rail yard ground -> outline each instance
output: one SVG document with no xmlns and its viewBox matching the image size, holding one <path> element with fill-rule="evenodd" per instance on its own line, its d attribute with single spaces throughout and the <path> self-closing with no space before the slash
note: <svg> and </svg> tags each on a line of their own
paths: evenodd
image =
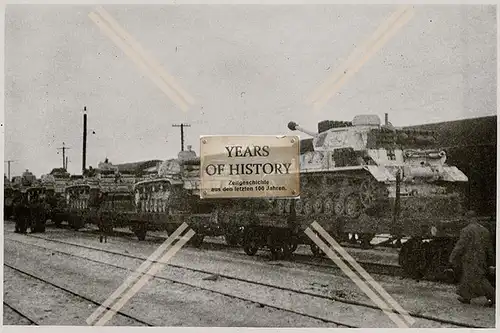
<svg viewBox="0 0 500 333">
<path fill-rule="evenodd" d="M 394 323 L 340 270 L 325 264 L 306 263 L 299 260 L 271 261 L 265 253 L 252 257 L 243 255 L 243 251 L 228 247 L 206 246 L 199 248 L 185 246 L 105 325 L 118 326 L 307 327 L 395 327 Z M 44 234 L 14 234 L 14 223 L 6 220 L 4 227 L 4 325 L 87 325 L 86 320 L 160 244 L 154 238 L 141 242 L 127 235 L 108 237 L 107 243 L 100 243 L 97 235 L 89 229 L 77 232 L 49 226 Z M 459 304 L 454 293 L 455 286 L 427 281 L 416 281 L 386 274 L 371 274 L 374 278 L 415 320 L 414 327 L 495 327 L 495 309 L 484 307 L 481 299 L 470 305 Z M 350 253 L 360 262 L 374 260 L 392 262 L 393 252 L 360 251 L 349 249 Z"/>
</svg>

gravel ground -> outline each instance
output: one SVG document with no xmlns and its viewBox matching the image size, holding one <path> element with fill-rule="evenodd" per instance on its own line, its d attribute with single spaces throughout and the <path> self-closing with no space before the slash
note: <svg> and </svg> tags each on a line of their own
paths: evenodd
<svg viewBox="0 0 500 333">
<path fill-rule="evenodd" d="M 273 309 L 250 302 L 227 297 L 211 292 L 177 284 L 164 280 L 154 279 L 143 287 L 121 310 L 127 314 L 156 326 L 216 326 L 247 327 L 335 327 L 336 325 Z M 113 268 L 108 265 L 95 263 L 84 259 L 72 258 L 48 250 L 44 250 L 6 240 L 5 262 L 23 270 L 99 302 L 104 301 L 125 279 L 130 272 L 121 269 Z M 52 299 L 56 296 L 44 296 L 40 294 L 21 295 L 6 282 L 4 290 L 16 299 L 21 299 L 21 309 L 31 308 L 34 297 L 41 303 L 45 303 L 47 298 Z M 90 309 L 83 308 L 72 311 L 82 317 L 76 318 L 70 315 L 58 315 L 52 320 L 63 320 L 61 322 L 49 324 L 80 325 L 91 313 Z M 66 302 L 65 308 L 75 308 L 74 301 Z M 5 280 L 11 280 L 6 275 Z"/>
<path fill-rule="evenodd" d="M 253 281 L 257 281 L 318 294 L 371 303 L 360 289 L 338 270 L 333 270 L 329 273 L 314 271 L 307 265 L 290 262 L 274 262 L 217 251 L 200 250 L 191 248 L 184 248 L 172 259 L 171 263 L 197 269 L 203 269 Z M 229 291 L 234 295 L 251 298 L 257 302 L 290 308 L 316 315 L 322 318 L 348 320 L 354 325 L 364 327 L 395 327 L 386 316 L 384 321 L 376 314 L 377 310 L 365 309 L 362 313 L 356 312 L 356 307 L 342 303 L 317 298 L 297 297 L 284 291 L 278 292 L 249 284 L 245 286 L 240 282 L 220 278 L 216 282 L 201 280 L 206 275 L 170 267 L 162 271 L 161 276 L 179 280 L 217 291 Z M 384 276 L 375 276 L 376 280 L 408 311 L 485 327 L 494 327 L 494 309 L 485 308 L 477 304 L 466 306 L 455 302 L 454 287 L 428 282 L 417 282 Z M 95 237 L 85 236 L 80 233 L 76 239 L 74 232 L 59 230 L 50 230 L 42 237 L 50 237 L 114 251 L 121 253 L 130 253 L 144 258 L 159 245 L 120 238 L 109 238 L 107 244 L 100 244 Z M 101 252 L 90 251 L 9 233 L 8 238 L 21 237 L 22 241 L 39 242 L 44 246 L 81 255 L 89 258 L 98 256 L 100 260 L 133 269 L 139 265 L 141 261 L 128 258 L 117 259 L 116 255 L 106 255 Z M 435 323 L 419 319 L 413 327 L 424 327 L 435 326 Z M 109 289 L 108 294 L 115 289 Z"/>
<path fill-rule="evenodd" d="M 16 271 L 8 267 L 4 266 L 4 300 L 9 304 L 35 322 L 39 325 L 69 325 L 78 326 L 87 325 L 85 321 L 90 314 L 97 308 L 97 305 L 50 285 Z M 120 325 L 125 326 L 145 326 L 137 322 L 118 314 L 109 322 L 109 325 L 116 326 Z M 17 320 L 13 322 L 8 322 L 4 315 L 4 324 L 9 325 L 13 325 L 18 324 Z M 20 291 L 22 291 L 22 297 L 20 297 Z"/>
<path fill-rule="evenodd" d="M 25 318 L 14 311 L 9 307 L 4 304 L 3 307 L 3 325 L 22 325 L 24 326 L 31 325 L 31 322 Z"/>
</svg>

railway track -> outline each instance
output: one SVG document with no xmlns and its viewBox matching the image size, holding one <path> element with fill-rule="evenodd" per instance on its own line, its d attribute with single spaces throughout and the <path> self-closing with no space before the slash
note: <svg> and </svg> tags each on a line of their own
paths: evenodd
<svg viewBox="0 0 500 333">
<path fill-rule="evenodd" d="M 48 285 L 85 301 L 93 304 L 100 307 L 102 304 L 91 299 L 85 296 L 68 289 L 52 282 L 16 267 L 10 264 L 4 262 L 4 266 L 9 268 L 23 275 Z M 116 313 L 122 316 L 140 324 L 146 326 L 152 327 L 153 325 L 142 320 L 134 317 L 121 311 L 117 311 Z M 9 306 L 11 308 L 17 313 L 24 317 L 31 322 L 36 323 L 17 310 L 16 310 Z M 110 307 L 106 307 L 107 311 L 111 309 Z"/>
<path fill-rule="evenodd" d="M 166 266 L 173 267 L 188 271 L 207 274 L 211 276 L 215 275 L 220 279 L 230 280 L 263 288 L 273 289 L 282 292 L 292 293 L 296 295 L 342 303 L 348 305 L 372 311 L 377 310 L 381 316 L 385 316 L 381 309 L 374 305 L 363 302 L 349 300 L 338 297 L 322 295 L 322 294 L 289 288 L 232 276 L 202 269 L 197 269 L 180 265 L 166 263 Z M 360 326 L 354 326 L 348 323 L 312 315 L 298 311 L 273 305 L 268 303 L 258 302 L 250 298 L 236 296 L 225 292 L 217 291 L 184 281 L 159 276 L 155 276 L 155 278 L 215 293 L 228 297 L 235 298 L 240 300 L 247 301 L 278 310 L 292 313 L 329 323 L 332 323 L 341 327 L 355 328 Z M 31 237 L 45 240 L 50 242 L 62 244 L 73 247 L 80 248 L 138 260 L 142 262 L 147 258 L 129 254 L 123 253 L 65 241 L 51 239 L 39 236 L 29 235 Z M 470 325 L 463 323 L 431 316 L 408 312 L 414 319 L 418 319 L 447 327 L 451 326 L 460 327 L 476 328 L 479 326 Z M 86 257 L 37 245 L 22 242 L 18 240 L 8 239 L 26 245 L 33 246 L 59 253 L 67 256 L 74 257 L 124 270 L 132 271 L 131 269 L 116 265 L 100 260 L 91 259 Z M 386 310 L 398 313 L 390 308 Z"/>
<path fill-rule="evenodd" d="M 11 310 L 22 318 L 26 320 L 32 325 L 38 326 L 38 323 L 30 318 L 30 317 L 26 315 L 17 309 L 13 306 L 4 301 L 3 300 L 3 305 L 10 309 Z"/>
<path fill-rule="evenodd" d="M 403 275 L 402 267 L 396 265 L 358 260 L 357 263 L 361 265 L 368 273 L 399 277 Z M 314 256 L 300 253 L 294 253 L 291 259 L 287 259 L 298 263 L 320 268 L 335 269 L 339 269 L 336 265 L 332 264 L 328 258 L 322 257 L 319 258 Z M 201 247 L 213 250 L 227 251 L 243 257 L 250 257 L 239 247 L 231 246 L 224 243 L 216 242 L 205 239 Z M 114 230 L 112 236 L 127 237 L 133 236 L 133 233 L 119 230 Z M 148 235 L 148 241 L 163 242 L 168 238 L 154 235 Z M 267 254 L 271 252 L 266 249 L 261 249 L 254 257 L 265 257 L 264 253 Z M 99 235 L 99 231 L 95 229 L 80 231 L 81 232 Z"/>
</svg>

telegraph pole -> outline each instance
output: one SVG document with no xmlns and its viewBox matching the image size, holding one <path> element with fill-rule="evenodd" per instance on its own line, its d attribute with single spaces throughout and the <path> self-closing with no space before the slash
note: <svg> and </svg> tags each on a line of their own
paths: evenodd
<svg viewBox="0 0 500 333">
<path fill-rule="evenodd" d="M 86 168 L 86 161 L 87 141 L 87 113 L 86 106 L 84 106 L 83 123 L 83 140 L 82 159 L 82 176 L 85 172 Z"/>
<path fill-rule="evenodd" d="M 8 160 L 4 162 L 8 164 L 8 178 L 10 182 L 11 179 L 11 163 L 16 161 L 14 160 Z"/>
<path fill-rule="evenodd" d="M 184 127 L 191 127 L 189 126 L 191 125 L 182 123 L 180 124 L 175 124 L 171 126 L 174 127 L 180 127 L 181 133 L 181 151 L 184 151 Z"/>
<path fill-rule="evenodd" d="M 64 141 L 63 143 L 63 147 L 57 148 L 57 150 L 62 150 L 63 158 L 63 167 L 67 172 L 66 159 L 66 150 L 72 149 L 70 147 L 66 147 Z"/>
</svg>

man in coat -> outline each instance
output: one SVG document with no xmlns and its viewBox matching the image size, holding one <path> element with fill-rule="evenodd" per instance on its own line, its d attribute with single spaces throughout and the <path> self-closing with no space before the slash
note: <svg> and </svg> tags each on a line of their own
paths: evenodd
<svg viewBox="0 0 500 333">
<path fill-rule="evenodd" d="M 488 299 L 488 305 L 492 306 L 495 302 L 495 290 L 488 280 L 487 276 L 489 268 L 494 265 L 494 255 L 489 230 L 479 223 L 473 211 L 468 211 L 465 216 L 469 220 L 469 224 L 461 231 L 460 236 L 450 256 L 449 260 L 454 270 L 461 272 L 460 282 L 457 291 L 459 301 L 466 304 L 470 303 L 471 299 L 484 296 Z"/>
</svg>

